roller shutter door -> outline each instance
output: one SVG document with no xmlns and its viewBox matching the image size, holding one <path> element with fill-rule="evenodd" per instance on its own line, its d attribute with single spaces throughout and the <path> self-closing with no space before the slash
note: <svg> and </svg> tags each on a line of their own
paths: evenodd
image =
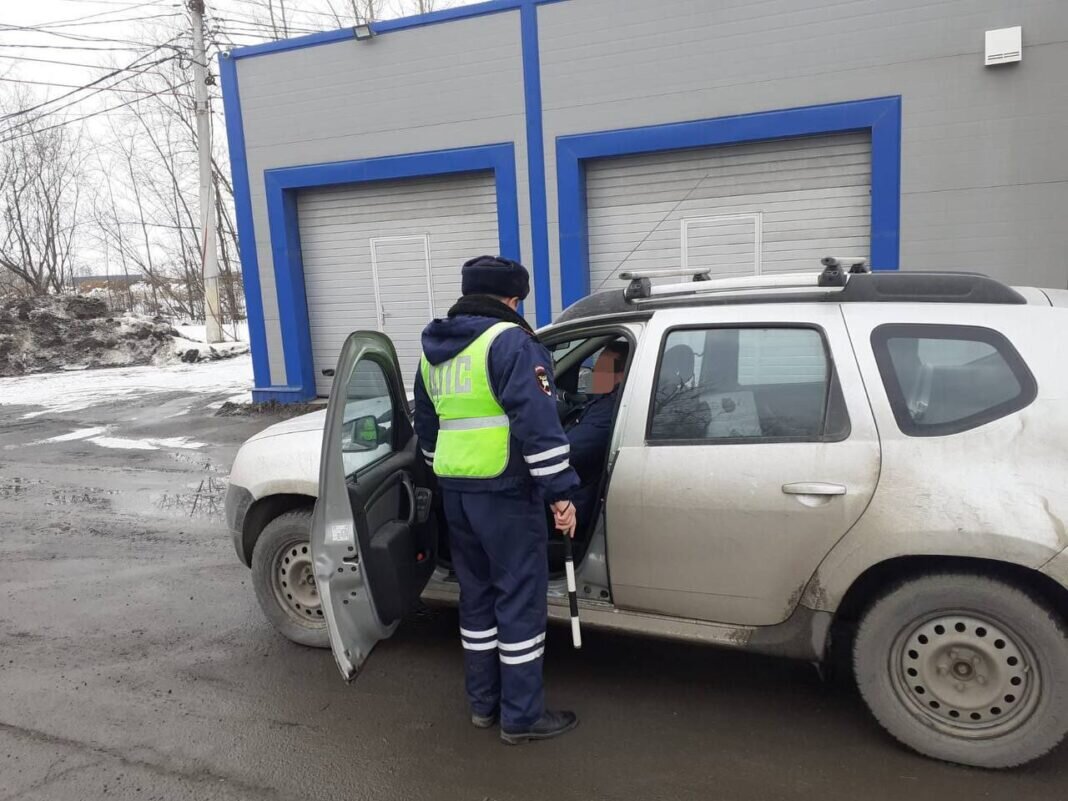
<svg viewBox="0 0 1068 801">
<path fill-rule="evenodd" d="M 613 285 L 619 269 L 658 269 L 683 267 L 710 267 L 714 274 L 725 276 L 819 269 L 819 258 L 828 254 L 868 256 L 870 245 L 870 136 L 866 133 L 849 133 L 606 159 L 591 162 L 586 169 L 591 290 Z"/>
<path fill-rule="evenodd" d="M 348 334 L 357 329 L 381 330 L 390 336 L 396 346 L 407 386 L 412 384 L 420 352 L 419 333 L 433 315 L 443 315 L 460 294 L 460 266 L 471 256 L 499 251 L 495 185 L 491 172 L 342 186 L 299 193 L 298 215 L 317 392 L 327 396 L 332 381 L 321 372 L 335 367 L 338 354 Z"/>
</svg>

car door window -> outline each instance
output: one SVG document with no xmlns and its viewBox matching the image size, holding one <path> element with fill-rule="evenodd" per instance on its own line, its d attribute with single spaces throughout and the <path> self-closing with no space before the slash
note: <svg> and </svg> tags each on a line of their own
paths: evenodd
<svg viewBox="0 0 1068 801">
<path fill-rule="evenodd" d="M 981 327 L 965 326 L 894 324 L 877 327 L 872 334 L 872 344 L 881 376 L 899 428 L 908 436 L 936 436 L 962 432 L 1024 408 L 1036 398 L 1037 388 L 1034 377 L 1012 344 L 999 332 Z"/>
<path fill-rule="evenodd" d="M 350 477 L 372 465 L 394 452 L 392 410 L 393 404 L 388 381 L 381 364 L 367 359 L 356 362 L 347 383 L 344 419 L 341 429 L 342 453 L 346 477 Z"/>
<path fill-rule="evenodd" d="M 648 428 L 648 442 L 690 442 L 698 444 L 749 442 L 834 441 L 848 437 L 848 417 L 822 331 L 809 327 L 714 327 L 669 330 L 662 345 Z"/>
</svg>

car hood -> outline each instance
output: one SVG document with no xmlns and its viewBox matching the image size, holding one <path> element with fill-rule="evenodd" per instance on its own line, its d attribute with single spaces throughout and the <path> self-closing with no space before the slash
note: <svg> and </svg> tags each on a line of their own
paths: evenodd
<svg viewBox="0 0 1068 801">
<path fill-rule="evenodd" d="M 292 418 L 272 425 L 251 437 L 248 441 L 254 441 L 276 436 L 316 431 L 321 432 L 325 426 L 326 408 L 318 411 Z"/>
</svg>

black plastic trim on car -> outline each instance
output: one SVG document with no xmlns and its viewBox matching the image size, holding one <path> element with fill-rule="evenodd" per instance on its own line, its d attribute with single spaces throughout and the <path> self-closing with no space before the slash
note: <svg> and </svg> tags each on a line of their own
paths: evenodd
<svg viewBox="0 0 1068 801">
<path fill-rule="evenodd" d="M 830 443 L 846 441 L 852 433 L 851 419 L 825 329 L 820 325 L 808 323 L 770 321 L 750 323 L 689 324 L 674 326 L 665 330 L 661 337 L 654 374 L 653 394 L 649 399 L 644 440 L 648 447 L 700 445 L 711 446 L 745 444 Z M 752 329 L 804 329 L 816 331 L 820 336 L 829 371 L 826 378 L 827 392 L 824 409 L 823 429 L 826 433 L 832 398 L 836 395 L 845 419 L 840 432 L 832 437 L 825 434 L 820 436 L 778 437 L 692 438 L 652 438 L 651 433 L 652 424 L 656 409 L 655 404 L 656 382 L 660 372 L 668 338 L 672 332 L 691 330 L 705 331 L 714 329 L 725 330 Z"/>
<path fill-rule="evenodd" d="M 1024 360 L 1006 336 L 993 329 L 979 326 L 944 324 L 893 323 L 878 326 L 872 331 L 871 342 L 876 362 L 897 424 L 902 433 L 912 437 L 931 437 L 952 435 L 976 428 L 1025 408 L 1036 399 L 1038 390 L 1036 379 Z M 950 422 L 929 424 L 916 423 L 909 412 L 904 394 L 890 355 L 888 341 L 894 338 L 943 339 L 983 342 L 994 348 L 1010 369 L 1020 386 L 1020 392 L 1016 397 L 974 414 Z"/>
<path fill-rule="evenodd" d="M 885 271 L 850 276 L 847 286 L 842 290 L 788 292 L 781 294 L 759 290 L 718 295 L 712 292 L 659 296 L 632 302 L 626 299 L 622 288 L 600 292 L 580 299 L 563 311 L 556 322 L 575 322 L 588 317 L 607 315 L 624 315 L 642 312 L 650 313 L 658 309 L 702 306 L 829 302 L 834 303 L 882 302 L 887 303 L 955 303 L 1024 305 L 1028 302 L 1020 293 L 997 280 L 982 274 L 957 272 Z"/>
</svg>

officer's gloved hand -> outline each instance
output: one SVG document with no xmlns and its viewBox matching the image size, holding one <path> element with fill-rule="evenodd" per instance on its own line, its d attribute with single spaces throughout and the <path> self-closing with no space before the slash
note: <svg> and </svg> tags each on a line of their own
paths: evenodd
<svg viewBox="0 0 1068 801">
<path fill-rule="evenodd" d="M 561 531 L 564 535 L 573 538 L 577 527 L 576 509 L 572 502 L 564 500 L 554 502 L 551 506 L 554 516 L 554 521 L 556 529 Z"/>
</svg>

